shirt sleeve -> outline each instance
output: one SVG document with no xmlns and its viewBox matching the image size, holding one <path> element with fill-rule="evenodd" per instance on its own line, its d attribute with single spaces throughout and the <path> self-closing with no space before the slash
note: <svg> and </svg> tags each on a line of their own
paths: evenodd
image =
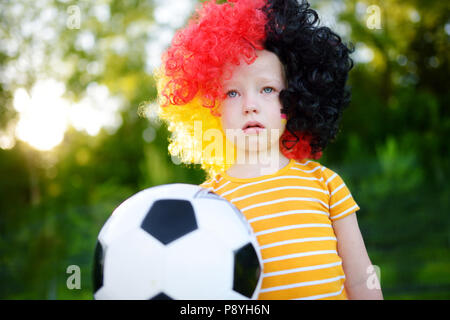
<svg viewBox="0 0 450 320">
<path fill-rule="evenodd" d="M 213 188 L 214 179 L 213 181 L 213 179 L 209 179 L 205 181 L 198 186 L 208 189 L 211 188 Z"/>
<path fill-rule="evenodd" d="M 328 189 L 329 195 L 329 204 L 330 220 L 335 221 L 341 219 L 355 212 L 361 208 L 358 205 L 355 201 L 350 191 L 346 185 L 341 177 L 335 172 L 329 169 L 324 167 L 323 173 L 324 183 Z"/>
<path fill-rule="evenodd" d="M 208 180 L 204 182 L 199 185 L 201 187 L 205 188 L 209 188 L 211 183 L 211 182 L 212 181 Z"/>
<path fill-rule="evenodd" d="M 212 178 L 209 179 L 200 184 L 199 186 L 208 189 L 213 189 L 217 187 L 219 185 L 221 178 L 220 174 L 218 174 Z"/>
</svg>

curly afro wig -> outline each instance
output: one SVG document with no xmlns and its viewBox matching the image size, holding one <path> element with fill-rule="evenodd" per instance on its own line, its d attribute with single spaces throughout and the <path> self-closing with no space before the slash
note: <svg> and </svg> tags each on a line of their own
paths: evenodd
<svg viewBox="0 0 450 320">
<path fill-rule="evenodd" d="M 286 157 L 295 159 L 308 158 L 318 159 L 329 142 L 335 138 L 338 131 L 338 127 L 344 108 L 348 106 L 351 96 L 350 89 L 346 86 L 347 76 L 353 66 L 353 62 L 349 55 L 355 50 L 343 44 L 340 37 L 329 28 L 316 26 L 319 20 L 317 12 L 311 9 L 307 1 L 287 0 L 269 0 L 264 8 L 267 17 L 265 49 L 276 54 L 284 66 L 287 84 L 287 88 L 280 93 L 280 98 L 283 107 L 282 112 L 286 114 L 288 119 L 285 132 L 280 139 L 280 148 Z"/>
<path fill-rule="evenodd" d="M 199 163 L 210 177 L 232 165 L 236 159 L 236 148 L 226 138 L 221 126 L 219 109 L 223 96 L 221 83 L 223 79 L 230 77 L 232 67 L 239 64 L 242 59 L 249 64 L 255 62 L 257 50 L 267 50 L 276 54 L 284 67 L 287 87 L 279 93 L 283 112 L 287 117 L 286 130 L 280 138 L 280 150 L 286 157 L 300 160 L 307 158 L 318 159 L 329 142 L 336 136 L 342 112 L 350 100 L 350 90 L 346 86 L 347 74 L 354 65 L 348 55 L 353 51 L 341 42 L 341 38 L 328 28 L 316 26 L 319 21 L 318 14 L 310 8 L 307 1 L 287 0 L 230 0 L 222 5 L 213 0 L 202 3 L 186 27 L 177 31 L 170 46 L 163 55 L 161 68 L 155 72 L 158 90 L 159 117 L 168 123 L 168 130 L 172 133 L 168 152 L 181 158 L 182 163 Z M 205 144 L 203 141 L 214 138 L 214 143 Z"/>
</svg>

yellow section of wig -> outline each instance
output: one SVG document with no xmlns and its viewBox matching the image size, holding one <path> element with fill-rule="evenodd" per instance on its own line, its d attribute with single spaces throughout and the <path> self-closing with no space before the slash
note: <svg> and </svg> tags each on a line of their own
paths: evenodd
<svg viewBox="0 0 450 320">
<path fill-rule="evenodd" d="M 207 172 L 207 179 L 214 177 L 218 173 L 226 170 L 236 161 L 236 148 L 232 143 L 228 141 L 222 128 L 219 116 L 212 115 L 211 110 L 219 111 L 219 106 L 217 102 L 213 109 L 207 108 L 202 105 L 202 98 L 201 94 L 197 94 L 189 103 L 182 105 L 176 105 L 169 103 L 166 98 L 161 95 L 166 84 L 169 80 L 160 69 L 155 74 L 158 92 L 158 115 L 160 119 L 167 123 L 168 129 L 171 134 L 169 141 L 168 151 L 173 156 L 177 156 L 184 164 L 201 164 L 201 168 Z"/>
</svg>

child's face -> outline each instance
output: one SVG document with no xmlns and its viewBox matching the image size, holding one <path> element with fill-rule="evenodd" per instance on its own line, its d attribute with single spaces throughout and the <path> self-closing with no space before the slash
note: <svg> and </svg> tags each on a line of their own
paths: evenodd
<svg viewBox="0 0 450 320">
<path fill-rule="evenodd" d="M 285 80 L 283 67 L 277 56 L 273 53 L 267 50 L 257 51 L 257 58 L 250 66 L 246 62 L 242 61 L 239 66 L 235 66 L 232 71 L 232 77 L 228 80 L 224 80 L 223 84 L 224 94 L 224 99 L 221 105 L 221 119 L 222 127 L 227 137 L 231 141 L 235 141 L 227 132 L 227 129 L 232 129 L 233 135 L 239 139 L 237 141 L 243 141 L 247 140 L 244 145 L 238 143 L 237 148 L 249 151 L 261 150 L 261 141 L 268 141 L 262 148 L 270 148 L 274 147 L 279 148 L 279 138 L 284 131 L 286 121 L 283 121 L 281 113 L 281 103 L 279 99 L 279 92 L 285 88 Z M 264 128 L 262 129 L 245 129 L 245 125 L 250 121 L 258 121 Z M 262 140 L 263 137 L 268 140 Z"/>
</svg>

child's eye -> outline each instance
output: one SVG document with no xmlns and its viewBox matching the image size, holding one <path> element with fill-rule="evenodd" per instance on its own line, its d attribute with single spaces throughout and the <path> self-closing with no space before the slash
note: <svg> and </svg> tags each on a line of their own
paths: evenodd
<svg viewBox="0 0 450 320">
<path fill-rule="evenodd" d="M 227 97 L 233 98 L 237 96 L 237 92 L 235 90 L 231 90 L 229 91 L 228 91 L 226 95 L 227 95 Z"/>
<path fill-rule="evenodd" d="M 275 90 L 273 88 L 269 87 L 265 87 L 264 89 L 263 87 L 263 92 L 266 93 L 271 93 Z"/>
</svg>

